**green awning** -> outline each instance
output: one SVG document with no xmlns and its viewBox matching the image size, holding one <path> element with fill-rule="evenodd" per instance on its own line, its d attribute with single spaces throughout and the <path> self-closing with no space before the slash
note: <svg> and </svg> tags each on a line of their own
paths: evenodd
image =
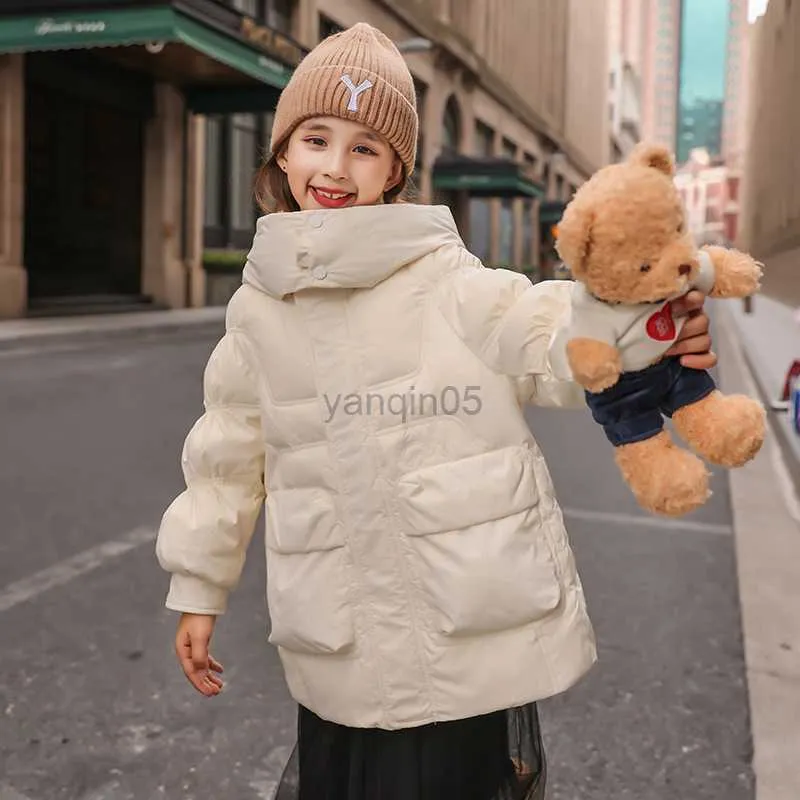
<svg viewBox="0 0 800 800">
<path fill-rule="evenodd" d="M 433 189 L 445 191 L 467 191 L 471 196 L 482 197 L 544 197 L 544 187 L 527 177 L 516 162 L 503 158 L 477 158 L 453 154 L 438 157 L 434 165 L 432 177 Z"/>
<path fill-rule="evenodd" d="M 533 183 L 517 177 L 474 175 L 469 173 L 458 175 L 436 176 L 433 182 L 434 188 L 447 191 L 458 190 L 465 190 L 476 196 L 498 197 L 509 196 L 522 196 L 537 197 L 541 195 Z"/>
<path fill-rule="evenodd" d="M 144 44 L 149 42 L 182 43 L 229 67 L 254 79 L 279 89 L 284 87 L 290 78 L 292 70 L 232 37 L 211 29 L 169 7 L 87 11 L 16 17 L 4 17 L 0 22 L 0 53 L 117 46 Z"/>
<path fill-rule="evenodd" d="M 541 203 L 539 217 L 541 224 L 549 225 L 556 224 L 560 221 L 566 207 L 566 203 L 559 201 L 549 201 Z"/>
</svg>

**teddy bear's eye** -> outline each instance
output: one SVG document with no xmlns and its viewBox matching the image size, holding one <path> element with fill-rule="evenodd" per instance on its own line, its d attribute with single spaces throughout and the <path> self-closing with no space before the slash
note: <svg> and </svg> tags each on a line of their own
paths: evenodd
<svg viewBox="0 0 800 800">
<path fill-rule="evenodd" d="M 651 265 L 646 263 L 640 266 L 640 270 L 642 273 L 646 273 L 650 271 L 651 267 Z"/>
</svg>

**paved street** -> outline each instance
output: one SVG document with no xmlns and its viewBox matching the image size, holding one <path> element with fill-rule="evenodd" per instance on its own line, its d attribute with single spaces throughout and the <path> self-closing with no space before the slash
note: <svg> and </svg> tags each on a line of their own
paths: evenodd
<svg viewBox="0 0 800 800">
<path fill-rule="evenodd" d="M 0 540 L 0 641 L 4 642 L 0 688 L 0 800 L 268 799 L 293 737 L 294 714 L 274 651 L 264 644 L 263 543 L 256 535 L 241 586 L 218 628 L 212 652 L 226 665 L 227 691 L 211 701 L 197 695 L 182 676 L 171 652 L 175 615 L 162 608 L 167 580 L 156 564 L 152 542 L 161 513 L 180 487 L 179 454 L 184 436 L 201 409 L 201 369 L 215 342 L 208 335 L 189 332 L 141 340 L 94 341 L 73 347 L 46 344 L 26 353 L 0 353 L 0 506 L 3 512 Z M 711 503 L 693 518 L 675 524 L 641 515 L 615 471 L 609 447 L 586 413 L 535 410 L 529 420 L 547 456 L 567 519 L 598 637 L 600 662 L 579 688 L 541 705 L 551 776 L 549 800 L 750 800 L 753 795 L 748 706 L 728 483 L 717 477 Z"/>
</svg>

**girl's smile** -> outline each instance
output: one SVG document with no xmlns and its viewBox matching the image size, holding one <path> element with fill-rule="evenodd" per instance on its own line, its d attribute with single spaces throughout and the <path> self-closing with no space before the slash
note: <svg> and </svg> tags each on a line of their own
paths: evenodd
<svg viewBox="0 0 800 800">
<path fill-rule="evenodd" d="M 321 206 L 328 208 L 340 208 L 349 204 L 356 197 L 353 193 L 315 187 L 311 185 L 310 191 L 315 201 Z"/>
</svg>

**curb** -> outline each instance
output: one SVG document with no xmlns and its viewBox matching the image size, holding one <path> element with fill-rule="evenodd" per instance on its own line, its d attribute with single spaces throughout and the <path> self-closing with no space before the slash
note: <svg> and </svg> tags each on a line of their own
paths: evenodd
<svg viewBox="0 0 800 800">
<path fill-rule="evenodd" d="M 82 343 L 137 338 L 141 340 L 152 340 L 168 335 L 191 333 L 223 335 L 226 307 L 208 307 L 200 309 L 185 309 L 169 311 L 153 311 L 42 319 L 29 319 L 0 323 L 0 353 L 15 353 L 52 345 L 76 346 Z"/>
<path fill-rule="evenodd" d="M 795 492 L 800 496 L 800 435 L 794 431 L 787 411 L 777 411 L 770 408 L 770 404 L 775 398 L 775 393 L 767 387 L 763 377 L 759 372 L 756 359 L 744 338 L 740 338 L 742 355 L 752 375 L 762 401 L 764 405 L 778 444 L 783 455 L 786 466 L 795 488 Z"/>
<path fill-rule="evenodd" d="M 800 496 L 800 436 L 793 430 L 788 412 L 774 410 L 771 406 L 776 396 L 776 388 L 773 377 L 767 373 L 759 359 L 755 348 L 743 329 L 736 314 L 726 309 L 729 321 L 738 339 L 742 355 L 750 372 L 761 399 L 782 454 L 796 493 Z"/>
</svg>

